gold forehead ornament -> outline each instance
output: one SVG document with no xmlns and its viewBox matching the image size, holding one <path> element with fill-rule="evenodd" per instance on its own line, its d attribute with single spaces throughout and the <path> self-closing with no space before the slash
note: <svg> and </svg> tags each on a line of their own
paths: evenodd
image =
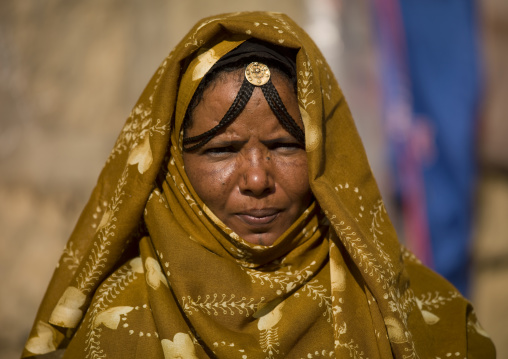
<svg viewBox="0 0 508 359">
<path fill-rule="evenodd" d="M 270 71 L 268 67 L 264 64 L 257 62 L 252 62 L 246 67 L 245 72 L 245 76 L 248 81 L 252 84 L 256 86 L 261 86 L 267 83 L 270 78 Z"/>
</svg>

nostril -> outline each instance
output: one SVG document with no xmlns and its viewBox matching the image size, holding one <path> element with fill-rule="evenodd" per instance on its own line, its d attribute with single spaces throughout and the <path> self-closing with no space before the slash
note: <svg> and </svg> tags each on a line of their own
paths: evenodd
<svg viewBox="0 0 508 359">
<path fill-rule="evenodd" d="M 243 175 L 242 183 L 240 185 L 240 189 L 243 193 L 247 195 L 260 196 L 264 196 L 273 192 L 274 188 L 274 182 L 271 175 L 266 169 L 258 167 L 250 167 Z"/>
</svg>

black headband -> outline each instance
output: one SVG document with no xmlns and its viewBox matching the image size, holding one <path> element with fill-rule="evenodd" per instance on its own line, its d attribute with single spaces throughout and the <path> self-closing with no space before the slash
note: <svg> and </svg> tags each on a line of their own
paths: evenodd
<svg viewBox="0 0 508 359">
<path fill-rule="evenodd" d="M 234 63 L 247 63 L 250 61 L 257 61 L 268 64 L 278 63 L 292 79 L 296 77 L 296 64 L 295 60 L 296 56 L 296 50 L 291 49 L 267 43 L 254 38 L 252 38 L 247 40 L 218 60 L 209 71 L 210 72 Z"/>
</svg>

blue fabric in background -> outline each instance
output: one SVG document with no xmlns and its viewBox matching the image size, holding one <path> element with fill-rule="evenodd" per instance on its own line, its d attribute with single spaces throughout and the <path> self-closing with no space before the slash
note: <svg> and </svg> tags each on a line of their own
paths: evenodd
<svg viewBox="0 0 508 359">
<path fill-rule="evenodd" d="M 475 148 L 478 110 L 481 88 L 476 6 L 472 0 L 400 0 L 400 4 L 407 45 L 407 57 L 414 116 L 420 120 L 427 121 L 434 134 L 434 154 L 424 165 L 423 170 L 427 216 L 429 226 L 434 269 L 453 283 L 463 294 L 467 295 L 469 286 L 470 253 L 476 153 Z"/>
</svg>

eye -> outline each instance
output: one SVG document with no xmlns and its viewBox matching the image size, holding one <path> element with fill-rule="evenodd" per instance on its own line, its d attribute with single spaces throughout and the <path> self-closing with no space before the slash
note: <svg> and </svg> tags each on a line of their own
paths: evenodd
<svg viewBox="0 0 508 359">
<path fill-rule="evenodd" d="M 298 142 L 294 141 L 296 142 L 277 142 L 270 145 L 269 148 L 272 150 L 288 151 L 292 151 L 303 150 L 304 146 Z"/>
<path fill-rule="evenodd" d="M 233 153 L 237 151 L 235 147 L 233 146 L 216 146 L 218 147 L 213 147 L 205 148 L 203 152 L 204 152 L 204 154 L 216 155 L 227 154 Z"/>
</svg>

